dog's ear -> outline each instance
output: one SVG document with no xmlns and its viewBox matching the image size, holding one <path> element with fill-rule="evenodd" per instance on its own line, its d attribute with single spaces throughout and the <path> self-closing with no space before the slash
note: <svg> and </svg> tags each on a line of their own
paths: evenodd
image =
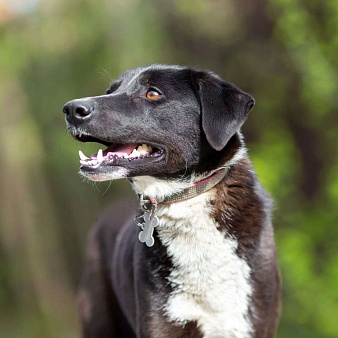
<svg viewBox="0 0 338 338">
<path fill-rule="evenodd" d="M 194 73 L 195 90 L 196 89 L 200 101 L 202 120 L 202 128 L 211 147 L 218 151 L 222 150 L 230 139 L 240 128 L 247 118 L 248 114 L 255 104 L 253 97 L 249 94 L 244 92 L 232 84 L 223 80 L 212 73 L 200 71 Z"/>
<path fill-rule="evenodd" d="M 105 94 L 108 95 L 106 94 L 111 94 L 118 89 L 121 83 L 121 80 L 114 80 L 110 85 L 110 87 L 106 90 Z"/>
</svg>

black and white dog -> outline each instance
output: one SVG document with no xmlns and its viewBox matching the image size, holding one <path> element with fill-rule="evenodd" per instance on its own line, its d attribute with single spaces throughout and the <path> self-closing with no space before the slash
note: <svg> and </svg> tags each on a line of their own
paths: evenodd
<svg viewBox="0 0 338 338">
<path fill-rule="evenodd" d="M 240 129 L 254 104 L 253 97 L 210 72 L 192 69 L 188 67 L 154 65 L 128 71 L 111 84 L 105 95 L 74 100 L 67 103 L 63 109 L 69 130 L 75 139 L 84 142 L 98 142 L 108 147 L 89 158 L 80 152 L 81 174 L 93 181 L 100 181 L 129 178 L 135 192 L 139 195 L 143 217 L 138 213 L 134 223 L 135 212 L 132 206 L 118 206 L 95 227 L 89 242 L 87 264 L 79 294 L 79 306 L 84 337 L 152 337 L 156 338 L 201 337 L 274 337 L 277 329 L 280 304 L 280 287 L 271 219 L 271 201 L 259 183 L 247 155 Z"/>
</svg>

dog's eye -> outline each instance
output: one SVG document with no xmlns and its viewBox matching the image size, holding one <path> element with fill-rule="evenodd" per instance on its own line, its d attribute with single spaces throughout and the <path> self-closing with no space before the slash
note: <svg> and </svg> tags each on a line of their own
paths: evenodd
<svg viewBox="0 0 338 338">
<path fill-rule="evenodd" d="M 146 93 L 146 97 L 150 100 L 154 100 L 158 99 L 161 95 L 160 93 L 155 90 L 150 90 Z"/>
</svg>

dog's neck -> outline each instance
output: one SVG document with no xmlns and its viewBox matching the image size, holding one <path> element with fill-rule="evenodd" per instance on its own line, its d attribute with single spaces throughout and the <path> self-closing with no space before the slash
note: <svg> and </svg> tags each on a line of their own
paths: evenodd
<svg viewBox="0 0 338 338">
<path fill-rule="evenodd" d="M 226 161 L 221 167 L 215 169 L 204 173 L 199 175 L 193 174 L 188 177 L 174 180 L 175 179 L 169 180 L 161 179 L 149 176 L 141 176 L 133 178 L 132 184 L 134 191 L 138 194 L 142 194 L 146 196 L 152 197 L 160 201 L 171 197 L 182 192 L 186 189 L 192 186 L 196 183 L 212 175 L 216 172 L 222 169 L 227 170 L 232 166 L 238 163 L 246 154 L 246 150 L 244 146 L 241 146 L 230 160 Z"/>
</svg>

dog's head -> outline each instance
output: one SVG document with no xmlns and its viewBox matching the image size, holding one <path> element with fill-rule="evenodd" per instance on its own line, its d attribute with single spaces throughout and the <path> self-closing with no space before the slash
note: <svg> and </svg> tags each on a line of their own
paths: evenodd
<svg viewBox="0 0 338 338">
<path fill-rule="evenodd" d="M 144 68 L 139 68 L 125 72 L 118 80 L 114 81 L 104 95 L 74 100 L 67 103 L 63 109 L 66 116 L 67 126 L 73 137 L 82 142 L 98 142 L 108 147 L 87 159 L 82 155 L 80 173 L 91 180 L 102 181 L 125 177 L 151 176 L 159 178 L 173 179 L 188 175 L 212 170 L 223 164 L 226 157 L 233 146 L 239 147 L 237 133 L 247 117 L 254 104 L 253 98 L 232 84 L 224 81 L 213 73 L 184 67 L 155 65 Z"/>
</svg>

